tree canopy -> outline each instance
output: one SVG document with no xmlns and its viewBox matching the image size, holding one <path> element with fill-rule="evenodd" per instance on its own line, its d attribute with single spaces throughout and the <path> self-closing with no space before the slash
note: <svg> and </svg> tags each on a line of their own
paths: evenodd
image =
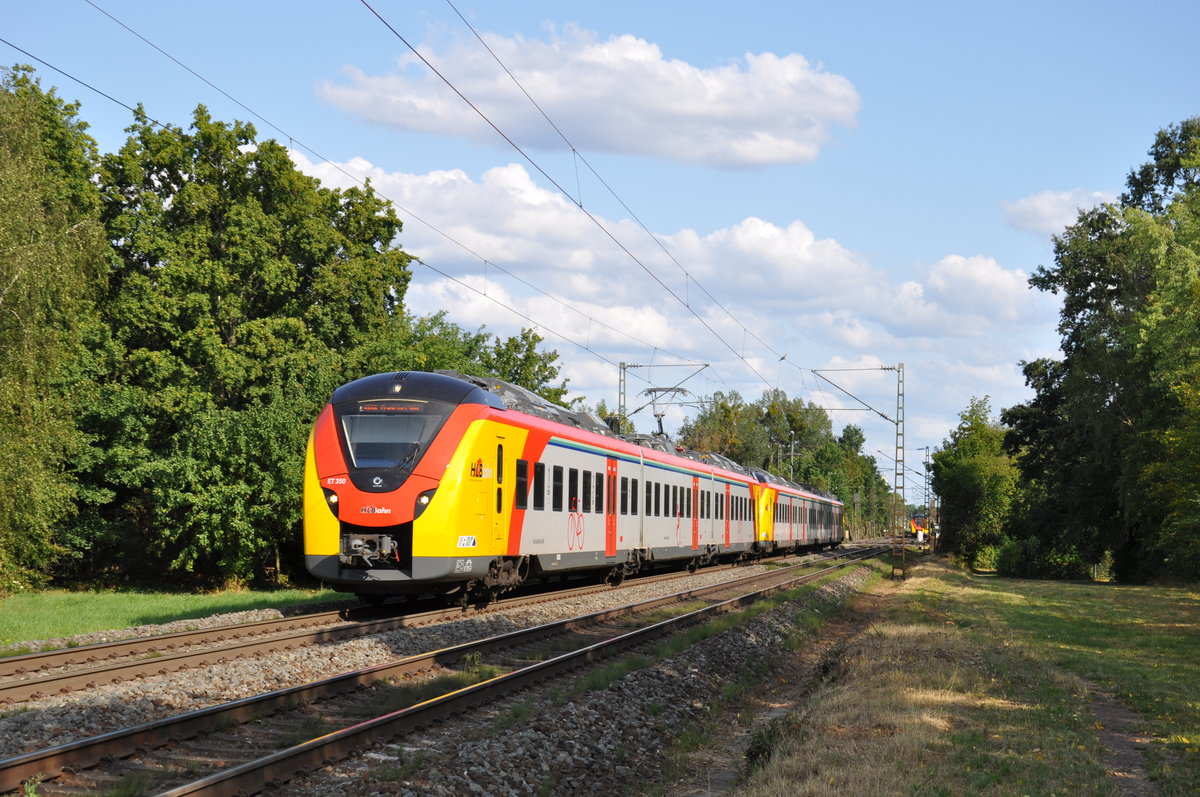
<svg viewBox="0 0 1200 797">
<path fill-rule="evenodd" d="M 1197 322 L 1200 188 L 1200 117 L 1158 132 L 1149 162 L 1131 171 L 1120 203 L 1087 210 L 1055 242 L 1055 265 L 1037 269 L 1030 284 L 1063 297 L 1059 326 L 1062 357 L 1022 363 L 1034 399 L 1006 410 L 1001 417 L 1010 428 L 1005 443 L 1020 467 L 1021 489 L 1008 529 L 1014 539 L 1036 540 L 1042 561 L 1025 563 L 1027 572 L 1048 572 L 1047 558 L 1074 558 L 1087 565 L 1112 554 L 1119 579 L 1142 579 L 1161 575 L 1190 579 L 1200 578 L 1200 462 L 1196 456 L 1200 377 L 1200 326 Z"/>
<path fill-rule="evenodd" d="M 693 449 L 718 453 L 744 465 L 767 470 L 781 476 L 836 495 L 846 506 L 846 520 L 853 533 L 880 532 L 887 523 L 889 486 L 878 472 L 875 459 L 861 452 L 865 437 L 860 427 L 849 425 L 837 439 L 833 436 L 831 422 L 826 412 L 813 403 L 790 398 L 781 390 L 766 390 L 757 402 L 748 403 L 735 391 L 728 393 L 717 392 L 702 401 L 700 411 L 680 428 L 680 439 L 683 444 Z"/>
<path fill-rule="evenodd" d="M 959 414 L 959 423 L 932 458 L 931 485 L 941 501 L 941 536 L 939 544 L 943 549 L 959 553 L 969 563 L 973 564 L 983 549 L 999 542 L 1013 501 L 1017 472 L 1011 458 L 1003 451 L 1004 429 L 991 415 L 989 399 L 972 398 L 968 408 Z"/>
<path fill-rule="evenodd" d="M 301 473 L 307 428 L 336 385 L 373 372 L 445 368 L 502 377 L 556 400 L 564 396 L 554 353 L 540 350 L 542 339 L 529 329 L 503 341 L 483 330 L 466 331 L 437 314 L 417 319 L 403 310 L 412 259 L 400 246 L 401 222 L 371 186 L 332 190 L 297 170 L 284 147 L 272 140 L 259 141 L 251 124 L 218 122 L 200 105 L 188 129 L 155 124 L 138 111 L 121 150 L 100 156 L 73 106 L 42 90 L 29 69 L 7 73 L 0 99 L 0 332 L 5 354 L 0 372 L 0 573 L 17 585 L 50 577 L 163 579 L 211 584 L 298 571 Z"/>
<path fill-rule="evenodd" d="M 78 106 L 64 102 L 52 91 L 43 91 L 30 69 L 7 69 L 0 80 L 0 592 L 40 583 L 68 553 L 57 532 L 73 515 L 79 488 L 67 471 L 67 461 L 81 449 L 85 436 L 71 421 L 79 406 L 73 391 L 81 378 L 85 341 L 94 330 L 96 289 L 102 284 L 105 246 L 98 215 L 99 193 L 91 180 L 96 160 L 96 146 L 77 116 Z"/>
</svg>

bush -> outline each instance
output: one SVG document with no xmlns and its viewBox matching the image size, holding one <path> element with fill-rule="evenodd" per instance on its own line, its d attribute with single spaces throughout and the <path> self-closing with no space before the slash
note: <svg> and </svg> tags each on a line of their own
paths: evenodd
<svg viewBox="0 0 1200 797">
<path fill-rule="evenodd" d="M 1019 540 L 1005 536 L 1001 540 L 995 555 L 995 569 L 998 575 L 1006 577 L 1022 577 L 1029 571 L 1025 558 L 1025 545 Z M 1025 542 L 1035 542 L 1033 539 Z"/>
</svg>

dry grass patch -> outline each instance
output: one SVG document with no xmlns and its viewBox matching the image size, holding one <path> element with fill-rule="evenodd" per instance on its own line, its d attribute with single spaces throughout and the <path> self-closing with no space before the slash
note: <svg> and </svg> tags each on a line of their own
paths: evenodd
<svg viewBox="0 0 1200 797">
<path fill-rule="evenodd" d="M 1090 718 L 1080 697 L 1087 691 L 1082 681 L 1052 665 L 988 619 L 987 613 L 966 616 L 953 608 L 969 603 L 971 585 L 951 578 L 935 564 L 919 566 L 894 597 L 889 615 L 848 644 L 827 666 L 829 676 L 802 709 L 769 724 L 757 733 L 748 757 L 752 771 L 738 791 L 738 795 L 892 795 L 902 793 L 939 795 L 976 794 L 1110 794 Z"/>
</svg>

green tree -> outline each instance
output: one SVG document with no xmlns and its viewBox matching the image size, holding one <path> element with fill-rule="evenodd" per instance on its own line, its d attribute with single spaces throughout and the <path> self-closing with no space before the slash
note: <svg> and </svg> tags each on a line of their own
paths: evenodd
<svg viewBox="0 0 1200 797">
<path fill-rule="evenodd" d="M 1160 131 L 1150 152 L 1152 160 L 1130 173 L 1122 203 L 1082 212 L 1076 223 L 1055 239 L 1055 265 L 1035 271 L 1030 285 L 1062 296 L 1059 328 L 1063 358 L 1022 363 L 1027 383 L 1036 393 L 1031 401 L 1006 410 L 1002 417 L 1010 429 L 1007 445 L 1019 463 L 1023 479 L 1010 533 L 1039 540 L 1042 551 L 1095 563 L 1111 550 L 1118 579 L 1143 578 L 1155 573 L 1165 562 L 1159 539 L 1169 514 L 1176 522 L 1189 513 L 1177 511 L 1186 501 L 1163 500 L 1170 488 L 1160 481 L 1169 472 L 1186 483 L 1196 480 L 1186 472 L 1162 467 L 1162 458 L 1189 423 L 1187 373 L 1195 358 L 1182 308 L 1188 305 L 1195 250 L 1194 209 L 1200 153 L 1200 117 Z"/>
<path fill-rule="evenodd" d="M 681 426 L 680 437 L 684 445 L 697 450 L 717 452 L 746 466 L 770 470 L 775 474 L 836 495 L 847 507 L 846 521 L 854 534 L 876 532 L 884 526 L 887 510 L 888 485 L 878 471 L 875 459 L 860 452 L 866 437 L 858 426 L 846 426 L 840 438 L 833 438 L 830 420 L 824 410 L 812 403 L 790 398 L 783 391 L 767 390 L 754 404 L 746 404 L 737 392 L 717 393 L 701 401 L 701 410 Z"/>
<path fill-rule="evenodd" d="M 64 102 L 52 91 L 43 91 L 27 66 L 4 71 L 0 80 L 0 594 L 41 582 L 75 552 L 60 533 L 60 524 L 72 516 L 79 487 L 65 465 L 85 442 L 72 422 L 77 410 L 71 391 L 87 369 L 83 342 L 96 323 L 92 300 L 107 256 L 98 217 L 99 195 L 90 178 L 96 155 L 96 146 L 77 117 L 78 105 Z"/>
<path fill-rule="evenodd" d="M 1004 452 L 1004 428 L 990 418 L 990 403 L 986 398 L 971 398 L 969 405 L 959 416 L 960 422 L 932 458 L 932 487 L 941 500 L 941 548 L 959 554 L 972 566 L 983 549 L 999 542 L 1013 499 L 1018 472 L 1011 457 Z"/>
<path fill-rule="evenodd" d="M 747 404 L 736 390 L 728 393 L 718 392 L 700 401 L 700 411 L 692 418 L 684 422 L 678 433 L 683 445 L 697 450 L 714 452 L 749 467 L 765 467 L 770 455 L 770 445 L 769 434 L 760 422 L 760 413 L 755 406 Z"/>
<path fill-rule="evenodd" d="M 1200 221 L 1200 187 L 1193 186 L 1176 196 L 1160 218 L 1144 214 L 1134 223 L 1138 238 L 1143 244 L 1144 258 L 1156 266 L 1155 289 L 1130 332 L 1139 363 L 1149 376 L 1144 389 L 1148 396 L 1136 426 L 1136 433 L 1127 453 L 1133 478 L 1126 495 L 1126 514 L 1140 520 L 1139 534 L 1142 544 L 1140 564 L 1144 574 L 1157 574 L 1193 581 L 1200 579 L 1200 469 Z M 1193 160 L 1200 164 L 1200 151 Z"/>
<path fill-rule="evenodd" d="M 93 566 L 109 561 L 136 575 L 186 574 L 199 583 L 246 580 L 271 568 L 290 569 L 299 558 L 300 492 L 305 440 L 312 420 L 338 384 L 378 371 L 452 369 L 487 374 L 493 370 L 532 389 L 560 398 L 566 384 L 554 385 L 556 354 L 537 351 L 541 338 L 527 330 L 509 341 L 462 329 L 439 315 L 414 319 L 402 309 L 412 261 L 396 241 L 402 227 L 390 205 L 369 187 L 330 190 L 297 170 L 282 145 L 256 139 L 252 125 L 214 121 L 201 105 L 189 130 L 156 126 L 139 113 L 122 150 L 102 158 L 99 172 L 104 224 L 118 256 L 101 307 L 109 335 L 96 345 L 99 374 L 83 420 L 95 443 L 76 463 L 94 498 L 76 526 L 76 535 L 86 541 Z"/>
</svg>

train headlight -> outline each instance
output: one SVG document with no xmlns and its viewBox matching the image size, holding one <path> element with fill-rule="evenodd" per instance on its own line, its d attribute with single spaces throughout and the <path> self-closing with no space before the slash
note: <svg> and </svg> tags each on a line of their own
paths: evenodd
<svg viewBox="0 0 1200 797">
<path fill-rule="evenodd" d="M 414 519 L 420 517 L 424 510 L 429 505 L 436 490 L 428 490 L 419 494 L 416 498 L 413 515 Z"/>
<path fill-rule="evenodd" d="M 334 517 L 339 517 L 338 506 L 338 495 L 332 490 L 326 487 L 322 486 L 322 490 L 326 499 L 329 508 Z"/>
</svg>

